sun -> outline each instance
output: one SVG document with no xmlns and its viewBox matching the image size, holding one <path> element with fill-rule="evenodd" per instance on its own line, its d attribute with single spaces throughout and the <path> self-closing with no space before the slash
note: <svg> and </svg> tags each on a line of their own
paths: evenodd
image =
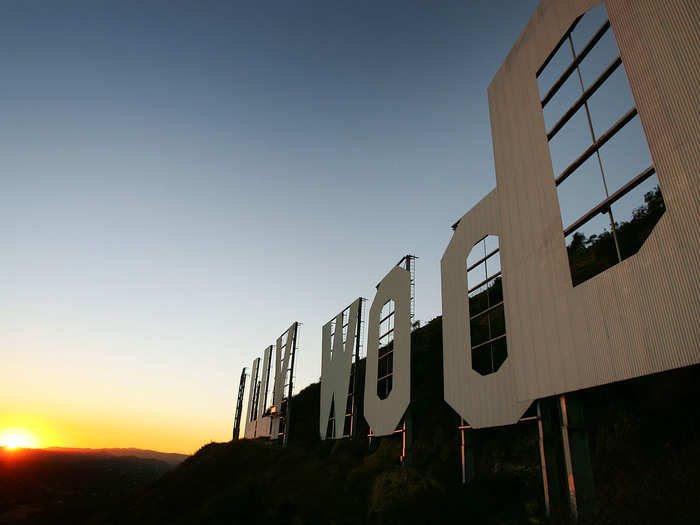
<svg viewBox="0 0 700 525">
<path fill-rule="evenodd" d="M 8 449 L 27 448 L 36 448 L 39 446 L 39 442 L 36 436 L 29 430 L 18 428 L 12 428 L 10 429 L 6 429 L 0 432 L 0 446 L 5 447 Z"/>
</svg>

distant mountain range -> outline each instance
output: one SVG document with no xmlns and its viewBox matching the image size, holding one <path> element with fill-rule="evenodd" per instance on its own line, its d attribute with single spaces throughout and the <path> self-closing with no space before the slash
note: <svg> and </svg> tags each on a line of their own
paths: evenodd
<svg viewBox="0 0 700 525">
<path fill-rule="evenodd" d="M 163 461 L 173 466 L 177 465 L 184 461 L 188 456 L 183 454 L 158 452 L 158 451 L 140 449 L 136 448 L 108 448 L 98 449 L 82 448 L 60 447 L 49 447 L 41 450 L 58 452 L 62 452 L 105 455 L 117 457 L 135 457 L 145 459 L 154 459 Z"/>
<path fill-rule="evenodd" d="M 115 513 L 126 500 L 143 492 L 155 481 L 181 464 L 189 456 L 133 448 L 121 449 L 93 449 L 56 447 L 44 449 L 7 449 L 0 446 L 0 525 L 52 525 L 58 523 L 83 524 L 94 515 L 105 512 L 109 514 Z"/>
</svg>

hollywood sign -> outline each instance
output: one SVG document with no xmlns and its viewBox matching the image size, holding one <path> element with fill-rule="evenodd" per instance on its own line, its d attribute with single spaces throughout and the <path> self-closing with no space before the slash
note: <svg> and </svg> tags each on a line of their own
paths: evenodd
<svg viewBox="0 0 700 525">
<path fill-rule="evenodd" d="M 290 410 L 288 401 L 291 397 L 293 389 L 293 374 L 297 339 L 298 323 L 294 322 L 283 334 L 278 337 L 274 346 L 268 346 L 264 351 L 261 371 L 260 366 L 260 358 L 254 359 L 252 366 L 249 396 L 246 420 L 245 437 L 251 439 L 264 437 L 272 439 L 281 439 L 286 443 Z M 243 381 L 239 389 L 239 397 L 242 397 L 241 389 L 245 387 Z M 271 384 L 270 375 L 274 364 L 274 376 Z"/>
<path fill-rule="evenodd" d="M 650 1 L 607 0 L 604 5 L 594 0 L 543 1 L 488 88 L 497 186 L 453 226 L 453 235 L 441 259 L 444 400 L 474 429 L 515 424 L 535 400 L 700 363 L 700 160 L 697 86 L 700 82 L 700 70 L 678 68 L 673 49 L 681 49 L 700 64 L 700 33 L 688 22 L 686 12 L 700 16 L 695 0 L 668 0 L 662 7 Z M 375 436 L 393 434 L 410 403 L 411 349 L 411 275 L 407 269 L 397 265 L 382 280 L 368 311 L 363 414 Z M 322 439 L 347 437 L 354 431 L 355 367 L 361 345 L 362 301 L 358 299 L 322 327 L 322 366 L 319 432 Z M 267 403 L 273 347 L 253 363 L 245 437 L 280 437 L 279 425 L 283 391 L 294 349 L 288 335 L 283 345 L 277 340 L 272 404 Z M 574 213 L 567 210 L 566 191 L 580 191 L 584 168 L 591 167 L 607 186 L 602 196 Z M 595 110 L 596 96 L 628 89 L 630 103 L 601 124 L 582 111 Z M 559 166 L 558 141 L 579 116 L 593 135 L 572 149 L 576 155 Z M 564 104 L 556 97 L 568 82 L 580 81 L 576 68 L 595 67 L 586 57 L 594 52 L 610 53 L 586 85 L 582 76 L 574 102 Z M 606 164 L 621 139 L 637 133 L 643 142 L 620 165 Z M 675 31 L 658 31 L 659 16 Z M 641 169 L 624 171 L 638 155 Z"/>
<path fill-rule="evenodd" d="M 411 266 L 414 260 L 413 256 L 406 256 L 377 284 L 377 291 L 369 310 L 364 390 L 364 416 L 375 436 L 389 435 L 394 432 L 410 402 L 411 340 Z M 322 327 L 322 370 L 319 432 L 322 439 L 347 437 L 353 433 L 355 421 L 355 385 L 350 382 L 351 375 L 356 380 L 356 374 L 353 367 L 359 360 L 361 313 L 362 298 L 358 299 Z"/>
</svg>

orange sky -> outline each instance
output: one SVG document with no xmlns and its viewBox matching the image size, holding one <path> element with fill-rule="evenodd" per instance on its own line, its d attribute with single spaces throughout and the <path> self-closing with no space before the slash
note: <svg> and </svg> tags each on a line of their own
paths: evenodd
<svg viewBox="0 0 700 525">
<path fill-rule="evenodd" d="M 132 447 L 190 454 L 211 440 L 222 441 L 230 441 L 230 430 L 227 425 L 218 425 L 212 421 L 207 421 L 203 418 L 187 417 L 178 422 L 168 420 L 160 414 L 141 409 L 130 411 L 111 410 L 97 411 L 82 407 L 74 407 L 67 409 L 57 409 L 51 406 L 27 405 L 23 406 L 15 406 L 10 410 L 3 410 L 0 414 L 0 436 L 6 429 L 24 429 L 34 434 L 39 442 L 35 444 L 41 447 L 57 446 L 87 448 L 123 448 Z M 207 431 L 199 430 L 208 427 Z"/>
<path fill-rule="evenodd" d="M 157 414 L 152 420 L 140 414 L 135 422 L 125 415 L 110 420 L 105 413 L 101 418 L 97 413 L 80 420 L 80 414 L 51 413 L 40 410 L 26 410 L 22 413 L 13 410 L 3 412 L 0 416 L 0 435 L 7 429 L 24 429 L 35 435 L 38 440 L 37 445 L 42 448 L 56 446 L 86 448 L 125 448 L 132 447 L 190 454 L 214 438 L 207 439 L 202 432 L 198 432 L 195 428 L 187 428 L 183 425 L 165 424 L 157 419 Z M 224 428 L 219 440 L 230 440 L 230 436 L 223 436 Z"/>
<path fill-rule="evenodd" d="M 57 446 L 87 448 L 132 447 L 190 454 L 210 441 L 230 441 L 234 403 L 232 374 L 222 371 L 214 380 L 220 391 L 214 397 L 209 390 L 197 386 L 203 383 L 202 374 L 195 368 L 190 369 L 190 377 L 175 377 L 167 367 L 144 366 L 140 370 L 135 366 L 97 366 L 97 356 L 86 357 L 82 363 L 68 363 L 66 359 L 60 362 L 43 363 L 41 367 L 28 367 L 26 361 L 10 352 L 0 371 L 0 436 L 9 428 L 25 429 L 37 436 L 40 447 Z"/>
<path fill-rule="evenodd" d="M 175 424 L 166 421 L 157 414 L 137 410 L 132 414 L 105 411 L 101 414 L 83 412 L 79 410 L 57 410 L 51 411 L 45 407 L 17 407 L 10 411 L 4 410 L 0 415 L 0 435 L 6 429 L 25 429 L 33 433 L 38 439 L 40 447 L 58 446 L 88 448 L 134 447 L 169 452 L 192 453 L 211 440 L 230 440 L 230 431 L 227 427 L 219 429 L 218 435 L 206 436 L 212 432 L 197 431 L 197 425 L 212 427 L 212 422 L 198 421 L 194 418 Z"/>
<path fill-rule="evenodd" d="M 425 8 L 419 13 L 389 5 L 358 7 L 351 17 L 328 1 L 306 10 L 281 2 L 274 23 L 256 24 L 258 8 L 210 10 L 188 1 L 167 10 L 145 6 L 134 25 L 119 3 L 42 2 L 42 10 L 4 1 L 0 25 L 3 50 L 3 99 L 0 150 L 0 240 L 0 433 L 13 426 L 36 433 L 41 446 L 150 448 L 161 451 L 191 453 L 210 441 L 230 441 L 235 399 L 240 373 L 296 320 L 303 322 L 295 362 L 296 392 L 320 378 L 321 326 L 358 296 L 374 297 L 376 283 L 408 249 L 421 257 L 416 284 L 416 319 L 429 320 L 441 313 L 439 260 L 451 236 L 450 225 L 495 185 L 486 87 L 540 0 L 522 0 L 511 5 L 506 18 L 497 2 L 465 2 L 458 10 Z M 410 220 L 378 228 L 382 218 L 405 216 L 411 209 Z M 468 68 L 474 41 L 483 43 Z M 308 24 L 319 15 L 329 23 Z M 387 24 L 398 32 L 387 38 Z"/>
</svg>

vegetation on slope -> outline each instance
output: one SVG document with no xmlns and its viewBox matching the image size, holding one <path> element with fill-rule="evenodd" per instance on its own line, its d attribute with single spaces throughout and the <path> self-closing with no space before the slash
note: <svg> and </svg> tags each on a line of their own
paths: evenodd
<svg viewBox="0 0 700 525">
<path fill-rule="evenodd" d="M 412 414 L 415 433 L 410 466 L 400 467 L 401 438 L 384 438 L 370 448 L 365 437 L 356 440 L 320 441 L 318 434 L 319 384 L 312 384 L 294 397 L 289 446 L 284 450 L 268 442 L 244 440 L 231 443 L 208 444 L 103 523 L 217 524 L 222 523 L 370 523 L 381 524 L 432 523 L 458 520 L 473 523 L 545 523 L 537 428 L 534 422 L 471 432 L 476 461 L 476 481 L 463 487 L 460 482 L 458 416 L 443 402 L 442 375 L 441 318 L 413 332 Z M 700 387 L 698 366 L 576 393 L 585 408 L 599 508 L 594 523 L 684 523 L 700 521 L 693 480 L 698 478 L 700 462 L 700 420 L 696 406 Z M 366 423 L 359 431 L 366 436 Z"/>
<path fill-rule="evenodd" d="M 112 523 L 275 523 L 285 521 L 292 523 L 433 523 L 451 515 L 459 519 L 469 513 L 476 522 L 491 520 L 502 523 L 520 523 L 524 516 L 531 516 L 535 523 L 543 521 L 536 430 L 531 426 L 506 428 L 496 465 L 484 471 L 480 483 L 465 487 L 460 484 L 458 417 L 443 401 L 441 319 L 437 318 L 412 334 L 412 412 L 414 436 L 410 467 L 400 466 L 401 436 L 376 440 L 371 448 L 366 437 L 354 440 L 320 441 L 318 428 L 319 384 L 310 385 L 293 398 L 289 446 L 283 450 L 265 441 L 242 440 L 230 443 L 207 445 L 176 469 L 167 474 L 127 508 L 112 517 Z M 358 434 L 366 436 L 368 429 L 363 419 Z M 360 361 L 359 378 L 364 377 L 364 361 Z M 364 384 L 358 384 L 358 393 L 364 392 Z"/>
<path fill-rule="evenodd" d="M 172 464 L 157 459 L 115 455 L 96 451 L 64 450 L 35 450 L 31 449 L 11 450 L 0 448 L 0 524 L 18 523 L 31 524 L 77 523 L 94 513 L 110 511 L 110 507 L 142 491 L 171 468 Z"/>
<path fill-rule="evenodd" d="M 620 262 L 612 232 L 608 228 L 598 234 L 594 234 L 587 237 L 581 232 L 574 233 L 567 248 L 574 287 Z M 634 209 L 630 220 L 621 222 L 615 221 L 615 229 L 620 251 L 620 255 L 623 260 L 637 253 L 666 209 L 659 185 L 644 195 L 644 204 Z"/>
</svg>

